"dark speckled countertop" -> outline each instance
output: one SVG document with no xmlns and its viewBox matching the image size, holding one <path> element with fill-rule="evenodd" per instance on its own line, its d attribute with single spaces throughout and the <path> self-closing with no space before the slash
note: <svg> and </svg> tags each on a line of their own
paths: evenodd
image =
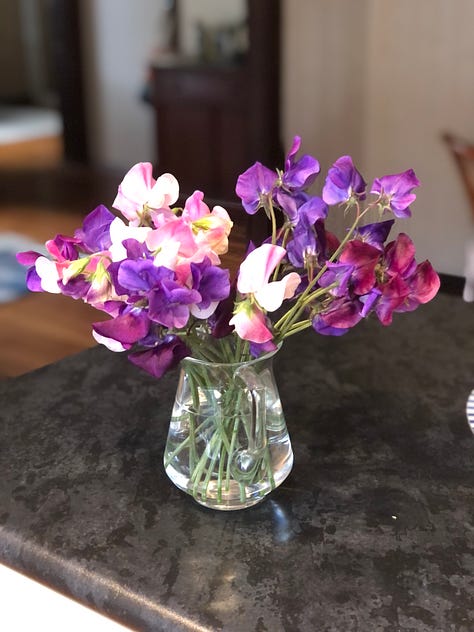
<svg viewBox="0 0 474 632">
<path fill-rule="evenodd" d="M 391 328 L 367 321 L 341 339 L 302 335 L 287 342 L 276 361 L 276 371 L 295 454 L 295 467 L 286 482 L 257 507 L 225 514 L 205 509 L 174 487 L 163 472 L 162 455 L 176 383 L 176 372 L 157 383 L 118 355 L 98 347 L 0 385 L 0 560 L 138 630 L 222 630 L 230 632 L 338 632 L 401 631 L 472 632 L 474 628 L 474 441 L 465 418 L 466 399 L 474 384 L 474 305 L 444 294 L 415 313 L 397 316 Z"/>
</svg>

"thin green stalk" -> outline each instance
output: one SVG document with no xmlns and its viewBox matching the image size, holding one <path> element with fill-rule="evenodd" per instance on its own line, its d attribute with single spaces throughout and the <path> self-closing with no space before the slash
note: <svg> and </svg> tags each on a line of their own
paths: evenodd
<svg viewBox="0 0 474 632">
<path fill-rule="evenodd" d="M 296 323 L 286 332 L 285 337 L 289 337 L 290 336 L 298 333 L 308 328 L 312 325 L 312 321 L 308 319 L 309 320 L 301 321 L 298 323 Z"/>
<path fill-rule="evenodd" d="M 214 452 L 210 460 L 210 463 L 203 484 L 203 488 L 201 494 L 204 501 L 207 496 L 207 491 L 208 487 L 211 477 L 214 472 L 214 468 L 218 456 L 221 451 L 222 444 L 218 441 L 214 451 Z"/>
<path fill-rule="evenodd" d="M 174 457 L 176 456 L 184 449 L 189 445 L 190 441 L 190 436 L 188 436 L 179 444 L 167 458 L 164 463 L 165 468 L 169 466 Z M 203 428 L 211 423 L 211 419 L 207 419 L 196 427 L 194 432 L 195 436 L 202 432 Z"/>
<path fill-rule="evenodd" d="M 272 244 L 275 245 L 277 240 L 277 231 L 276 218 L 272 200 L 270 196 L 268 196 L 268 206 L 264 207 L 268 210 L 270 216 L 272 228 Z"/>
</svg>

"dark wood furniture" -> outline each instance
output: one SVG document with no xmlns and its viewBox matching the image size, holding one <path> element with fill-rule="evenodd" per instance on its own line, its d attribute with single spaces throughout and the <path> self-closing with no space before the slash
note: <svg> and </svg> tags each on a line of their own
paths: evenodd
<svg viewBox="0 0 474 632">
<path fill-rule="evenodd" d="M 279 135 L 279 0 L 260 0 L 256 2 L 248 1 L 249 50 L 244 59 L 238 62 L 211 64 L 178 57 L 151 64 L 151 99 L 156 115 L 156 137 L 158 156 L 157 172 L 172 172 L 178 179 L 184 194 L 200 189 L 211 197 L 229 200 L 235 199 L 235 184 L 238 175 L 258 159 L 272 168 L 282 163 Z"/>
</svg>

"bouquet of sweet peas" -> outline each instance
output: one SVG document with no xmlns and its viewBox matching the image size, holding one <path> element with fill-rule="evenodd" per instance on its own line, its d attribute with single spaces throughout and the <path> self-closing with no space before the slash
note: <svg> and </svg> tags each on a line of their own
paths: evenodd
<svg viewBox="0 0 474 632">
<path fill-rule="evenodd" d="M 151 163 L 140 163 L 131 168 L 120 185 L 113 206 L 121 214 L 116 214 L 101 205 L 91 212 L 72 236 L 59 235 L 45 243 L 49 256 L 34 252 L 18 253 L 18 261 L 28 266 L 27 285 L 30 290 L 65 294 L 106 312 L 111 319 L 92 324 L 95 339 L 113 351 L 127 351 L 131 361 L 158 378 L 187 356 L 224 362 L 237 362 L 273 350 L 284 339 L 307 328 L 324 335 L 342 335 L 363 319 L 373 314 L 384 326 L 391 323 L 393 313 L 410 311 L 432 299 L 439 289 L 439 278 L 429 262 L 416 263 L 413 241 L 403 232 L 387 243 L 394 219 L 382 216 L 408 217 L 419 181 L 412 170 L 375 179 L 369 189 L 348 155 L 338 159 L 328 171 L 320 197 L 309 192 L 320 170 L 319 162 L 309 154 L 298 157 L 300 138 L 295 137 L 282 170 L 273 170 L 257 162 L 237 178 L 236 191 L 247 214 L 266 213 L 272 232 L 262 244 L 250 244 L 235 280 L 221 265 L 220 256 L 227 252 L 232 222 L 223 206 L 208 207 L 200 190 L 193 193 L 181 207 L 175 206 L 179 196 L 179 182 L 169 173 L 153 179 Z M 351 218 L 345 234 L 338 238 L 324 226 L 330 209 Z M 370 211 L 378 210 L 380 221 L 364 223 Z"/>
</svg>

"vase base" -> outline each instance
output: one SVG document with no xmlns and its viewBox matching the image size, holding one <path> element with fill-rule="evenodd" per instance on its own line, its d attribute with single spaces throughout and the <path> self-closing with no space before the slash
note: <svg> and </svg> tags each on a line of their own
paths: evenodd
<svg viewBox="0 0 474 632">
<path fill-rule="evenodd" d="M 189 479 L 170 465 L 165 470 L 167 475 L 178 488 L 190 495 L 198 504 L 215 510 L 226 511 L 232 511 L 249 508 L 261 502 L 270 493 L 284 481 L 290 473 L 293 465 L 293 455 L 291 447 L 283 466 L 275 474 L 274 479 L 270 482 L 267 478 L 249 485 L 230 480 L 228 486 L 224 480 L 220 483 L 215 480 L 207 483 L 204 494 L 201 485 L 194 487 Z"/>
</svg>

